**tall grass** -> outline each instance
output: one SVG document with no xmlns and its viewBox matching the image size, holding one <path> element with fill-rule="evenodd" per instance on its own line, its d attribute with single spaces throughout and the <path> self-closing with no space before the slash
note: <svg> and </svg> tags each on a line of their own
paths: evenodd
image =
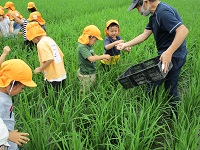
<svg viewBox="0 0 200 150">
<path fill-rule="evenodd" d="M 200 96 L 199 87 L 200 64 L 199 37 L 200 33 L 199 29 L 199 12 L 198 8 L 200 1 L 193 0 L 189 1 L 181 1 L 166 0 L 165 2 L 170 4 L 178 10 L 186 26 L 190 32 L 187 38 L 187 47 L 189 51 L 187 61 L 181 72 L 179 86 L 179 90 L 182 101 L 178 111 L 179 117 L 170 119 L 168 115 L 170 108 L 168 104 L 167 93 L 163 88 L 159 89 L 159 94 L 151 98 L 147 97 L 145 91 L 145 85 L 126 90 L 117 82 L 117 78 L 130 66 L 156 56 L 156 50 L 155 43 L 152 37 L 143 43 L 133 47 L 131 53 L 121 52 L 121 62 L 109 72 L 104 73 L 99 62 L 97 62 L 97 79 L 98 83 L 96 88 L 88 94 L 81 98 L 79 94 L 79 84 L 76 74 L 78 67 L 76 46 L 77 47 L 77 38 L 81 35 L 83 29 L 86 25 L 93 24 L 97 26 L 102 32 L 102 36 L 104 37 L 103 31 L 108 20 L 113 19 L 118 20 L 120 24 L 121 36 L 126 42 L 142 32 L 149 19 L 139 15 L 136 10 L 127 13 L 127 9 L 132 1 L 106 1 L 98 0 L 81 1 L 75 0 L 45 1 L 35 0 L 36 5 L 46 21 L 48 35 L 54 39 L 63 51 L 67 75 L 67 87 L 60 92 L 58 97 L 51 95 L 46 99 L 43 88 L 43 78 L 42 74 L 34 75 L 33 78 L 38 84 L 37 88 L 25 89 L 25 91 L 14 98 L 16 121 L 16 129 L 30 133 L 30 142 L 19 149 L 38 150 L 57 150 L 82 150 L 80 149 L 100 150 L 104 149 L 109 150 L 148 150 L 152 149 L 177 150 L 200 150 L 200 144 L 199 134 L 200 124 Z M 39 65 L 36 49 L 28 52 L 21 49 L 23 40 L 19 35 L 18 39 L 9 39 L 1 42 L 0 48 L 6 45 L 11 46 L 11 52 L 7 58 L 18 58 L 22 59 L 30 65 L 32 69 Z M 20 11 L 24 17 L 28 18 L 29 15 L 26 9 L 28 1 L 24 0 L 21 1 L 13 0 L 16 6 L 16 9 Z M 98 40 L 94 47 L 95 52 L 98 54 L 103 54 L 103 42 Z M 0 5 L 4 5 L 6 1 L 2 0 Z"/>
</svg>

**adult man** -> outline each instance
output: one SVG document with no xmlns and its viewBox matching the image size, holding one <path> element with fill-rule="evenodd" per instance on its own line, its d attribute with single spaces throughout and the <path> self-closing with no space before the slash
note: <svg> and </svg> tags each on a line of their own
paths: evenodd
<svg viewBox="0 0 200 150">
<path fill-rule="evenodd" d="M 137 8 L 139 13 L 142 15 L 147 16 L 151 14 L 149 21 L 143 33 L 139 35 L 130 41 L 123 43 L 118 44 L 117 48 L 122 51 L 124 48 L 138 44 L 146 40 L 152 33 L 155 39 L 158 52 L 161 61 L 164 67 L 163 72 L 167 72 L 170 62 L 172 62 L 173 66 L 164 80 L 155 82 L 151 86 L 150 83 L 147 87 L 148 92 L 164 82 L 165 84 L 165 89 L 169 91 L 169 97 L 171 97 L 170 103 L 176 111 L 176 104 L 180 99 L 178 96 L 178 91 L 177 87 L 178 83 L 178 78 L 182 67 L 186 61 L 186 56 L 188 52 L 186 48 L 186 43 L 185 39 L 188 33 L 188 29 L 183 25 L 181 18 L 177 11 L 172 7 L 158 0 L 133 0 L 132 5 L 128 9 L 129 11 Z"/>
</svg>

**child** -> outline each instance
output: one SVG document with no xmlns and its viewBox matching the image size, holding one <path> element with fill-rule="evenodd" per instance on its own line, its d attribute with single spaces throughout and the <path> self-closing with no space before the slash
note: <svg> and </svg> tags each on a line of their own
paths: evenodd
<svg viewBox="0 0 200 150">
<path fill-rule="evenodd" d="M 18 24 L 19 23 L 21 27 L 22 33 L 24 40 L 24 44 L 22 48 L 23 49 L 25 49 L 26 45 L 29 49 L 33 50 L 34 43 L 33 42 L 28 40 L 26 36 L 26 27 L 28 23 L 28 21 L 24 18 L 23 17 L 20 13 L 16 11 L 11 11 L 13 12 L 9 12 L 9 16 L 10 14 Z"/>
<path fill-rule="evenodd" d="M 39 67 L 35 68 L 34 73 L 36 74 L 40 72 L 44 73 L 45 87 L 46 95 L 48 92 L 48 85 L 53 86 L 53 87 L 57 94 L 60 87 L 64 87 L 66 76 L 66 72 L 64 67 L 63 56 L 64 56 L 62 52 L 54 40 L 47 36 L 46 37 L 46 33 L 37 22 L 32 22 L 28 24 L 26 28 L 27 29 L 27 33 L 26 35 L 28 40 L 32 40 L 33 42 L 37 44 L 38 55 L 39 59 L 40 65 Z"/>
<path fill-rule="evenodd" d="M 19 13 L 20 14 L 15 8 L 14 3 L 9 1 L 5 4 L 4 8 L 8 9 L 8 13 L 6 14 L 9 18 L 13 26 L 13 34 L 17 35 L 19 32 L 21 28 L 20 24 L 13 20 L 15 19 L 10 15 L 10 12 L 15 11 Z"/>
<path fill-rule="evenodd" d="M 0 103 L 0 117 L 3 121 L 5 125 L 6 125 L 9 132 L 9 140 L 8 142 L 10 146 L 9 148 L 10 150 L 14 150 L 18 149 L 17 144 L 21 146 L 22 144 L 26 144 L 29 139 L 25 136 L 28 136 L 28 133 L 21 133 L 16 130 L 14 130 L 15 121 L 13 111 L 13 104 L 10 96 L 14 96 L 18 94 L 22 91 L 25 86 L 31 87 L 35 87 L 36 85 L 34 81 L 32 81 L 32 72 L 29 66 L 23 61 L 19 59 L 12 59 L 7 61 L 6 61 L 1 64 L 0 73 L 0 98 L 1 96 Z M 10 51 L 10 49 L 8 46 L 4 48 L 4 52 L 0 58 L 1 63 L 4 60 L 6 52 Z"/>
<path fill-rule="evenodd" d="M 41 13 L 38 12 L 34 2 L 29 2 L 27 8 L 30 13 L 31 11 L 29 18 L 26 20 L 31 21 L 37 21 L 46 32 L 45 21 L 42 17 Z"/>
<path fill-rule="evenodd" d="M 0 36 L 4 37 L 5 38 L 10 36 L 13 30 L 12 24 L 11 23 L 8 17 L 4 15 L 4 12 L 1 8 L 0 10 Z"/>
<path fill-rule="evenodd" d="M 101 60 L 101 61 L 104 71 L 110 70 L 110 66 L 118 63 L 120 58 L 120 50 L 117 49 L 115 45 L 124 42 L 124 40 L 122 40 L 120 36 L 119 37 L 120 31 L 119 24 L 117 20 L 110 20 L 106 23 L 106 27 L 104 31 L 106 36 L 106 37 L 104 41 L 104 50 L 105 50 L 104 54 L 108 54 L 113 58 L 109 61 L 107 61 Z M 130 47 L 129 47 L 125 50 L 129 51 Z"/>
<path fill-rule="evenodd" d="M 89 90 L 91 86 L 96 85 L 96 73 L 95 75 L 96 69 L 95 62 L 98 60 L 103 60 L 101 59 L 109 60 L 111 59 L 110 55 L 106 54 L 107 55 L 101 55 L 99 56 L 95 54 L 92 47 L 94 43 L 98 40 L 102 40 L 100 31 L 97 27 L 93 25 L 90 25 L 85 27 L 82 35 L 78 38 L 78 42 L 79 42 L 77 50 L 78 50 L 78 60 L 79 64 L 78 77 L 81 83 L 81 92 L 85 92 Z"/>
</svg>

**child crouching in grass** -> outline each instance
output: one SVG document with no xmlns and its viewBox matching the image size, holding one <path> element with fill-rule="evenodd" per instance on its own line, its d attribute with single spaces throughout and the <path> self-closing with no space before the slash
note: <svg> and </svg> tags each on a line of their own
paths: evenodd
<svg viewBox="0 0 200 150">
<path fill-rule="evenodd" d="M 10 49 L 7 45 L 5 48 L 4 46 L 3 52 L 0 58 L 0 62 L 1 66 L 0 71 L 0 117 L 3 121 L 7 128 L 9 132 L 8 142 L 10 146 L 9 149 L 12 150 L 18 150 L 18 145 L 22 146 L 20 145 L 26 144 L 28 140 L 30 139 L 26 137 L 29 135 L 28 133 L 20 132 L 19 131 L 14 129 L 15 123 L 14 115 L 13 110 L 13 103 L 11 97 L 16 95 L 23 91 L 23 88 L 26 86 L 31 87 L 35 87 L 36 85 L 34 81 L 32 81 L 32 71 L 28 65 L 23 61 L 19 59 L 11 59 L 4 62 L 3 62 L 7 54 L 9 53 Z"/>
<path fill-rule="evenodd" d="M 99 60 L 103 60 L 107 61 L 111 59 L 110 55 L 97 55 L 95 54 L 92 46 L 94 45 L 97 40 L 102 40 L 100 30 L 94 25 L 89 25 L 84 28 L 82 35 L 78 38 L 78 42 L 79 42 L 77 50 L 78 50 L 78 60 L 79 64 L 78 75 L 78 79 L 80 80 L 81 84 L 80 90 L 82 94 L 83 93 L 90 91 L 91 87 L 96 85 L 96 64 L 95 62 Z"/>
</svg>

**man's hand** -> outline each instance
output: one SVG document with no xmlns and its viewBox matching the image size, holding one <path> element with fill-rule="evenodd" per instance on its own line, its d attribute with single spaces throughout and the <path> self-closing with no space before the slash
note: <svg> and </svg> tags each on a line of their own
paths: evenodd
<svg viewBox="0 0 200 150">
<path fill-rule="evenodd" d="M 160 61 L 162 62 L 162 69 L 165 74 L 168 70 L 169 66 L 169 65 L 171 61 L 172 57 L 172 54 L 166 50 L 167 51 L 164 51 L 160 57 Z"/>
<path fill-rule="evenodd" d="M 131 47 L 126 47 L 124 50 L 128 52 L 132 51 L 131 50 Z"/>
<path fill-rule="evenodd" d="M 122 50 L 126 48 L 126 44 L 124 43 L 120 43 L 116 45 L 116 47 L 118 50 Z"/>
</svg>

